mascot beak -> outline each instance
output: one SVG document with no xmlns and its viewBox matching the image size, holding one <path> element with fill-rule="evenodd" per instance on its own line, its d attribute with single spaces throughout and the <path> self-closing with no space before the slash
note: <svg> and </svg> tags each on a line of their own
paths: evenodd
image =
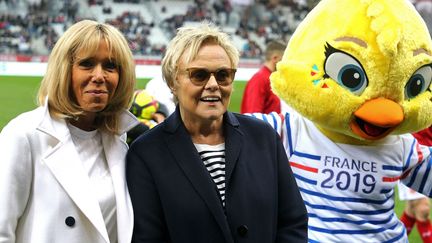
<svg viewBox="0 0 432 243">
<path fill-rule="evenodd" d="M 404 120 L 404 116 L 402 107 L 394 101 L 384 98 L 380 97 L 372 100 L 368 100 L 357 109 L 354 113 L 354 119 L 350 122 L 350 126 L 353 132 L 359 136 L 365 139 L 372 140 L 376 140 L 382 138 L 386 136 L 392 131 Z"/>
</svg>

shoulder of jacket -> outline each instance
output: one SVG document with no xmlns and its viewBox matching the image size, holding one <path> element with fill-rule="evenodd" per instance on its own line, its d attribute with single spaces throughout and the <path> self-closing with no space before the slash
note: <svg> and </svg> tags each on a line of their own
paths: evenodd
<svg viewBox="0 0 432 243">
<path fill-rule="evenodd" d="M 44 109 L 41 107 L 36 108 L 36 109 L 26 112 L 20 114 L 11 120 L 7 123 L 3 130 L 9 130 L 11 129 L 24 132 L 27 131 L 32 130 L 38 127 L 38 126 L 42 120 L 44 115 Z"/>
</svg>

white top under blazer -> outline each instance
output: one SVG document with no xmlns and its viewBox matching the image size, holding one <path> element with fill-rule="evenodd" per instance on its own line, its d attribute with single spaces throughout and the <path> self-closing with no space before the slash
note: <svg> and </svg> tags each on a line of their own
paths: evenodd
<svg viewBox="0 0 432 243">
<path fill-rule="evenodd" d="M 91 183 L 89 177 L 82 164 L 65 120 L 52 119 L 46 105 L 32 111 L 21 114 L 4 127 L 0 134 L 0 243 L 30 243 L 51 242 L 73 243 L 80 242 L 105 243 L 110 242 L 108 232 L 97 196 L 91 189 Z M 120 128 L 120 136 L 101 132 L 101 137 L 104 153 L 112 180 L 115 197 L 118 243 L 130 243 L 133 229 L 133 211 L 125 179 L 125 157 L 128 147 L 125 141 L 126 137 L 126 131 L 135 126 L 138 122 L 130 112 L 126 111 L 121 115 Z"/>
</svg>

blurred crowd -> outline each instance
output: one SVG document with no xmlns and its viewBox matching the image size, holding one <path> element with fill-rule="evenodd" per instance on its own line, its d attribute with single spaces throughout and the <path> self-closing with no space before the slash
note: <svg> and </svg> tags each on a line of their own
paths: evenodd
<svg viewBox="0 0 432 243">
<path fill-rule="evenodd" d="M 258 58 L 262 56 L 265 45 L 270 39 L 280 39 L 287 42 L 298 24 L 311 9 L 316 5 L 319 0 L 186 0 L 190 5 L 184 13 L 180 14 L 164 15 L 169 10 L 165 5 L 155 11 L 160 11 L 160 15 L 168 17 L 146 21 L 137 9 L 145 7 L 147 2 L 170 2 L 170 0 L 67 0 L 60 1 L 47 0 L 0 0 L 0 54 L 47 55 L 50 51 L 57 39 L 68 26 L 84 18 L 97 19 L 97 16 L 81 16 L 79 10 L 89 8 L 94 5 L 103 7 L 103 14 L 111 14 L 116 3 L 127 3 L 132 5 L 131 10 L 120 13 L 116 18 L 106 19 L 106 22 L 115 26 L 126 36 L 135 55 L 145 55 L 160 56 L 165 50 L 167 43 L 163 41 L 157 42 L 148 40 L 154 28 L 160 28 L 165 35 L 167 40 L 171 39 L 177 28 L 188 22 L 196 22 L 206 19 L 232 30 L 231 34 L 237 42 L 243 58 Z M 412 0 L 423 16 L 432 16 L 432 0 Z M 425 19 L 431 29 L 432 19 Z M 21 11 L 12 11 L 17 9 Z"/>
</svg>

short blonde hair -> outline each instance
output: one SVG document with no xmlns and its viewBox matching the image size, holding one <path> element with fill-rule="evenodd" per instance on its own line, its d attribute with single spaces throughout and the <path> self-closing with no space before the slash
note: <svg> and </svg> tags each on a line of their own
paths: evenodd
<svg viewBox="0 0 432 243">
<path fill-rule="evenodd" d="M 72 88 L 71 87 L 72 67 L 78 53 L 83 52 L 92 56 L 97 51 L 101 40 L 106 41 L 111 56 L 117 63 L 119 71 L 119 80 L 118 85 L 114 94 L 110 99 L 106 108 L 97 115 L 97 125 L 100 129 L 111 132 L 118 133 L 119 117 L 122 111 L 129 108 L 131 102 L 136 79 L 135 74 L 135 66 L 131 51 L 125 38 L 115 27 L 89 20 L 83 20 L 73 25 L 59 38 L 52 51 L 49 58 L 46 73 L 41 83 L 38 94 L 38 99 L 39 105 L 44 105 L 47 96 L 50 114 L 56 118 L 72 118 L 77 117 L 83 113 L 82 110 L 75 100 Z"/>
<path fill-rule="evenodd" d="M 267 61 L 271 60 L 272 56 L 276 54 L 280 55 L 282 56 L 285 50 L 286 46 L 286 45 L 283 41 L 279 40 L 273 40 L 269 42 L 268 42 L 266 46 L 265 55 L 264 54 L 266 62 Z"/>
<path fill-rule="evenodd" d="M 239 60 L 239 53 L 228 35 L 220 30 L 218 27 L 211 23 L 207 22 L 203 22 L 196 26 L 183 27 L 179 28 L 175 37 L 171 41 L 168 46 L 164 57 L 161 62 L 163 78 L 170 88 L 174 87 L 174 84 L 178 68 L 178 63 L 181 57 L 188 48 L 189 48 L 186 58 L 186 62 L 190 62 L 195 59 L 202 45 L 208 43 L 215 43 L 222 47 L 226 52 L 231 62 L 231 68 L 237 68 Z"/>
</svg>

